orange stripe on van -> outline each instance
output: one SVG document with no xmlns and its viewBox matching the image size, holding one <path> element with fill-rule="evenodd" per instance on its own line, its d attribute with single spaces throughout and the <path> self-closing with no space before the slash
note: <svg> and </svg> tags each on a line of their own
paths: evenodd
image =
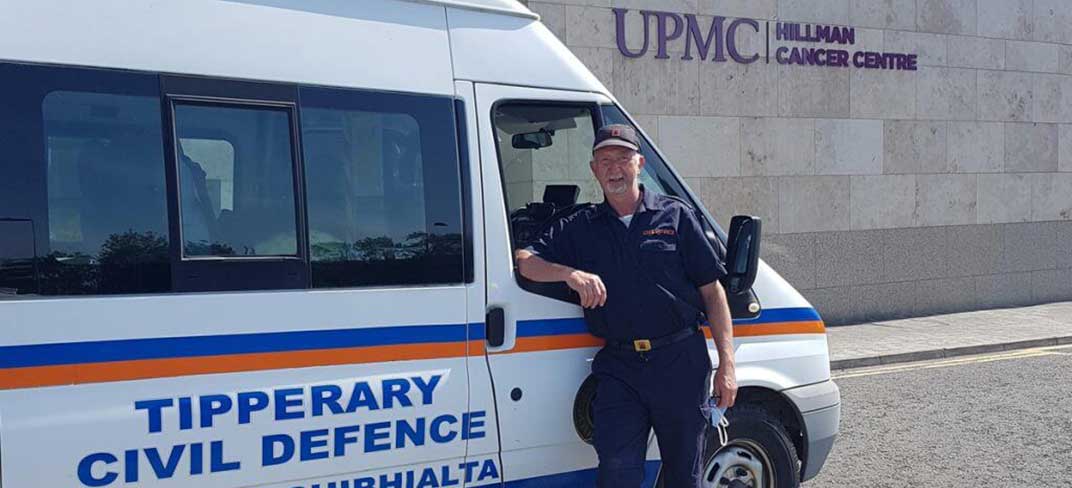
<svg viewBox="0 0 1072 488">
<path fill-rule="evenodd" d="M 466 343 L 428 343 L 418 344 L 284 352 L 140 360 L 0 369 L 0 389 L 10 389 L 174 377 L 193 375 L 244 372 L 320 366 L 331 366 L 409 360 L 421 360 L 466 356 Z"/>
<path fill-rule="evenodd" d="M 509 352 L 526 352 L 556 350 L 580 348 L 593 347 L 602 347 L 606 341 L 584 332 L 583 334 L 576 334 L 530 337 L 522 337 L 516 339 L 516 346 Z"/>
<path fill-rule="evenodd" d="M 500 353 L 532 352 L 604 346 L 604 340 L 587 334 L 560 335 L 516 338 L 515 348 Z M 734 337 L 753 337 L 777 335 L 804 334 L 825 334 L 825 324 L 821 321 L 801 321 L 738 326 L 734 326 Z M 705 338 L 712 339 L 710 327 L 702 327 Z M 480 343 L 480 350 L 478 354 L 483 353 L 483 341 L 474 341 Z"/>
</svg>

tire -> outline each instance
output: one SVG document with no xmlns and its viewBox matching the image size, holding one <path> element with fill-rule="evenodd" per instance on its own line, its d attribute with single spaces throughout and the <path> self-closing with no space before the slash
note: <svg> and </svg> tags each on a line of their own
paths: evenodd
<svg viewBox="0 0 1072 488">
<path fill-rule="evenodd" d="M 726 447 L 719 449 L 718 433 L 713 429 L 708 429 L 703 472 L 704 478 L 702 486 L 708 488 L 798 488 L 800 484 L 800 461 L 797 451 L 780 421 L 763 409 L 753 405 L 741 404 L 728 411 L 729 424 L 728 431 L 729 441 Z M 666 488 L 661 473 L 656 487 Z M 725 481 L 720 482 L 719 471 L 726 475 Z M 759 471 L 761 480 L 755 478 L 753 471 Z"/>
</svg>

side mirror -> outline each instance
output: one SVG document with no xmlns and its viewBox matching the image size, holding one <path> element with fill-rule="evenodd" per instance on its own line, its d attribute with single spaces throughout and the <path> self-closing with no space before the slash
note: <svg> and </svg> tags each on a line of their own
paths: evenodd
<svg viewBox="0 0 1072 488">
<path fill-rule="evenodd" d="M 539 149 L 551 146 L 553 142 L 550 132 L 542 130 L 537 132 L 524 133 L 512 135 L 512 147 L 516 149 Z"/>
<path fill-rule="evenodd" d="M 735 295 L 748 291 L 752 286 L 757 275 L 761 236 L 762 220 L 757 217 L 740 215 L 732 218 L 729 230 L 727 244 L 727 256 L 726 261 L 727 275 L 722 281 L 728 295 Z"/>
</svg>

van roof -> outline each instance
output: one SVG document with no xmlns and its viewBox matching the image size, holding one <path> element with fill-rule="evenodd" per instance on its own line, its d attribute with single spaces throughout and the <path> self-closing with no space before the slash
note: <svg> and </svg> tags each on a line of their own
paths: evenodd
<svg viewBox="0 0 1072 488">
<path fill-rule="evenodd" d="M 533 12 L 516 0 L 406 0 L 413 2 L 447 6 L 450 7 L 484 11 L 539 20 L 539 15 Z"/>
</svg>

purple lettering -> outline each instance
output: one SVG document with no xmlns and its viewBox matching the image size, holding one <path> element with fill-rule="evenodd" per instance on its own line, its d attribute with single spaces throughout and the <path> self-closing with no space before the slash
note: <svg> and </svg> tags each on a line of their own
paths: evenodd
<svg viewBox="0 0 1072 488">
<path fill-rule="evenodd" d="M 643 45 L 639 52 L 633 52 L 627 47 L 625 17 L 629 10 L 627 9 L 615 8 L 613 11 L 615 15 L 616 23 L 616 36 L 617 46 L 620 52 L 625 56 L 631 58 L 637 58 L 643 56 L 648 51 L 649 39 L 649 29 L 648 25 L 649 13 L 642 11 L 641 14 L 643 22 Z"/>
<path fill-rule="evenodd" d="M 683 21 L 680 15 L 667 12 L 654 12 L 657 24 L 657 39 L 658 45 L 656 59 L 668 59 L 667 48 L 667 43 L 672 40 L 679 38 L 683 32 Z M 672 20 L 674 24 L 671 33 L 667 34 L 667 20 Z"/>
<path fill-rule="evenodd" d="M 917 54 L 912 54 L 908 55 L 907 54 L 907 58 L 904 70 L 915 71 L 918 69 L 917 64 Z"/>
<path fill-rule="evenodd" d="M 794 40 L 792 36 L 791 24 L 785 23 L 776 23 L 776 40 Z"/>
<path fill-rule="evenodd" d="M 815 27 L 815 41 L 820 42 L 832 42 L 832 30 L 836 36 L 837 28 L 832 28 L 829 26 L 820 25 Z"/>
<path fill-rule="evenodd" d="M 736 34 L 737 30 L 742 23 L 753 28 L 759 34 L 759 26 L 758 22 L 752 19 L 740 18 L 733 21 L 729 26 L 726 39 L 727 49 L 731 58 L 735 61 L 742 64 L 749 64 L 756 61 L 761 57 L 757 52 L 750 57 L 741 56 L 737 48 L 736 41 Z"/>
<path fill-rule="evenodd" d="M 788 64 L 789 62 L 788 57 L 787 59 L 786 54 L 789 50 L 789 48 L 783 46 L 778 48 L 775 53 L 775 57 L 778 64 Z"/>
<path fill-rule="evenodd" d="M 713 18 L 712 24 L 708 30 L 707 38 L 705 39 L 701 30 L 698 22 L 694 14 L 685 14 L 685 17 L 687 25 L 685 53 L 682 59 L 687 60 L 693 59 L 691 54 L 693 44 L 695 43 L 698 54 L 701 60 L 706 60 L 711 44 L 714 43 L 715 51 L 712 60 L 718 62 L 725 62 L 726 60 L 723 50 L 722 44 L 724 17 L 717 16 Z"/>
</svg>

